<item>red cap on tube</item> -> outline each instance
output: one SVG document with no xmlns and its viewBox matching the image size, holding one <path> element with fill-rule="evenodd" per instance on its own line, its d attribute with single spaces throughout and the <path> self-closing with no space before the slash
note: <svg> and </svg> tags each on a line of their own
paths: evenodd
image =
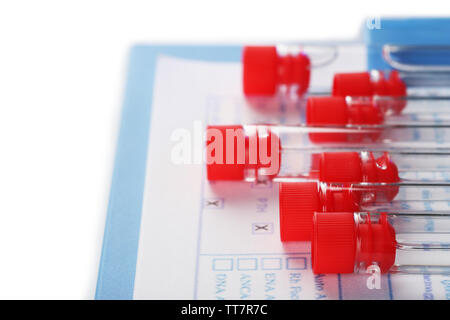
<svg viewBox="0 0 450 320">
<path fill-rule="evenodd" d="M 246 46 L 243 50 L 243 76 L 244 94 L 249 95 L 274 95 L 276 92 L 278 81 L 277 71 L 278 67 L 278 57 L 276 47 L 272 46 Z"/>
<path fill-rule="evenodd" d="M 280 233 L 281 241 L 310 241 L 312 232 L 312 221 L 313 213 L 317 211 L 321 211 L 321 203 L 318 183 L 314 182 L 295 182 L 291 183 L 280 183 L 279 188 L 279 204 L 280 226 Z"/>
<path fill-rule="evenodd" d="M 307 99 L 306 114 L 306 120 L 307 124 L 312 125 L 344 125 L 349 124 L 349 120 L 348 107 L 344 97 L 310 97 Z"/>
<path fill-rule="evenodd" d="M 245 46 L 243 52 L 243 84 L 244 94 L 249 95 L 273 95 L 277 92 L 277 87 L 282 84 L 289 86 L 294 85 L 298 86 L 297 94 L 302 94 L 306 92 L 309 86 L 310 74 L 310 60 L 305 54 L 301 53 L 294 55 L 279 56 L 275 46 Z"/>
<path fill-rule="evenodd" d="M 362 161 L 358 152 L 325 152 L 321 154 L 320 163 L 320 181 L 327 182 L 362 182 L 363 178 Z"/>
<path fill-rule="evenodd" d="M 279 172 L 281 161 L 281 144 L 278 136 L 269 130 L 266 135 L 259 134 L 255 127 L 254 132 L 246 133 L 243 126 L 239 125 L 229 125 L 225 126 L 207 126 L 207 176 L 209 181 L 218 180 L 243 180 L 245 177 L 245 169 L 252 169 L 256 171 L 262 168 L 268 168 L 274 172 L 267 171 L 269 177 L 275 176 Z"/>
<path fill-rule="evenodd" d="M 349 212 L 331 213 L 316 212 L 314 216 L 313 221 L 312 258 L 312 266 L 314 273 L 354 273 L 356 264 L 363 264 L 366 268 L 375 262 L 380 268 L 381 272 L 387 272 L 395 261 L 396 246 L 395 231 L 386 219 L 386 215 L 382 215 L 379 221 L 371 222 L 369 215 L 368 220 L 362 223 L 355 221 L 354 213 Z"/>
<path fill-rule="evenodd" d="M 307 101 L 307 114 L 306 112 L 307 123 L 313 125 L 333 125 L 338 124 L 342 125 L 353 124 L 378 124 L 382 123 L 384 119 L 382 111 L 370 100 L 362 100 L 348 105 L 345 97 L 335 96 L 328 97 L 310 97 Z"/>
<path fill-rule="evenodd" d="M 306 120 L 307 124 L 315 126 L 320 125 L 343 125 L 341 126 L 356 124 L 362 125 L 381 124 L 384 119 L 382 110 L 370 100 L 365 101 L 361 100 L 356 103 L 348 105 L 345 97 L 334 96 L 332 97 L 311 97 L 307 99 L 306 116 Z M 363 139 L 368 136 L 371 140 L 378 138 L 378 131 L 374 130 L 374 132 L 367 133 L 362 131 L 360 134 L 354 134 L 334 132 L 326 133 L 318 133 L 312 132 L 309 134 L 311 141 L 316 143 L 333 142 L 338 142 L 356 139 Z"/>
<path fill-rule="evenodd" d="M 322 213 L 316 212 L 313 218 L 313 227 L 312 250 L 311 254 L 312 262 L 312 266 L 314 273 L 352 273 L 354 269 L 356 250 L 356 231 L 353 213 Z"/>
<path fill-rule="evenodd" d="M 336 189 L 332 190 L 326 189 L 326 194 L 324 195 L 318 182 L 288 182 L 286 183 L 280 183 L 279 190 L 280 237 L 282 241 L 311 241 L 313 223 L 312 219 L 315 212 L 324 211 L 330 212 L 343 210 L 348 211 L 357 211 L 359 199 L 355 198 L 357 194 L 351 192 L 349 188 Z"/>
<path fill-rule="evenodd" d="M 374 94 L 371 81 L 370 72 L 359 72 L 357 73 L 337 73 L 334 75 L 332 93 L 333 96 L 370 96 Z"/>
<path fill-rule="evenodd" d="M 380 77 L 377 82 L 372 80 L 369 72 L 349 73 L 338 73 L 334 75 L 332 94 L 335 96 L 368 96 L 377 95 L 398 97 L 401 96 L 406 96 L 407 92 L 406 84 L 401 80 L 397 71 L 391 71 L 388 78 L 386 79 L 383 72 L 379 72 Z"/>
<path fill-rule="evenodd" d="M 397 166 L 391 161 L 388 153 L 386 152 L 376 160 L 372 152 L 362 153 L 362 154 L 355 152 L 325 152 L 321 154 L 320 163 L 320 181 L 327 182 L 377 182 L 394 183 L 399 181 L 398 170 Z"/>
<path fill-rule="evenodd" d="M 245 150 L 247 145 L 243 126 L 238 125 L 234 126 L 207 126 L 207 174 L 208 180 L 244 180 L 245 158 L 238 163 L 238 150 L 239 146 Z M 227 151 L 234 153 L 233 161 L 228 161 L 231 163 L 227 163 Z M 233 138 L 231 135 L 227 136 L 227 129 L 236 133 L 236 134 Z M 228 142 L 232 147 L 232 149 L 226 147 Z"/>
</svg>

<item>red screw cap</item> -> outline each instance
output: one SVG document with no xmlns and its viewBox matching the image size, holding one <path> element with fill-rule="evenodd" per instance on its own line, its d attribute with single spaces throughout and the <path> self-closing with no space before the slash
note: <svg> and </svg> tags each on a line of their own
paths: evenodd
<svg viewBox="0 0 450 320">
<path fill-rule="evenodd" d="M 349 120 L 348 107 L 344 97 L 310 97 L 307 99 L 306 114 L 306 118 L 307 124 L 312 125 L 344 125 L 349 124 Z"/>
<path fill-rule="evenodd" d="M 319 171 L 320 177 L 320 181 L 325 182 L 363 182 L 363 174 L 360 154 L 356 152 L 325 152 L 321 154 Z"/>
<path fill-rule="evenodd" d="M 266 135 L 262 135 L 258 132 L 257 127 L 253 127 L 254 131 L 245 133 L 243 125 L 231 125 L 226 126 L 207 126 L 207 177 L 209 181 L 218 180 L 243 180 L 245 177 L 245 170 L 253 169 L 257 174 L 259 169 L 264 168 L 268 169 L 266 175 L 270 178 L 279 173 L 281 161 L 281 145 L 279 137 L 268 129 Z"/>
<path fill-rule="evenodd" d="M 343 125 L 341 126 L 356 124 L 362 125 L 377 124 L 381 124 L 384 119 L 382 110 L 370 100 L 361 100 L 356 103 L 348 104 L 345 97 L 336 96 L 332 97 L 310 97 L 307 101 L 306 118 L 307 124 L 315 126 L 320 125 L 326 126 L 331 125 Z M 320 133 L 312 132 L 309 134 L 311 141 L 316 143 L 335 142 L 339 142 L 364 139 L 366 137 L 373 139 L 378 138 L 378 131 L 372 130 L 376 132 L 364 133 L 362 132 L 357 134 L 333 132 L 327 133 Z"/>
<path fill-rule="evenodd" d="M 319 168 L 319 180 L 325 182 L 354 182 L 393 183 L 399 182 L 400 178 L 398 174 L 398 169 L 395 163 L 391 161 L 389 154 L 386 152 L 378 158 L 374 157 L 373 153 L 369 152 L 362 155 L 356 152 L 326 152 L 321 155 Z M 396 184 L 391 186 L 380 187 L 373 196 L 383 197 L 388 200 L 393 200 L 398 193 L 399 188 Z"/>
<path fill-rule="evenodd" d="M 245 165 L 247 154 L 246 150 L 247 146 L 246 139 L 243 126 L 238 125 L 236 126 L 207 126 L 207 174 L 208 180 L 244 180 L 244 175 Z M 229 156 L 233 154 L 232 158 L 227 162 L 227 153 Z M 238 153 L 238 148 L 241 148 L 240 155 Z M 227 136 L 227 130 L 230 132 Z M 242 150 L 243 149 L 244 155 L 242 155 Z M 234 131 L 235 135 L 231 135 Z"/>
<path fill-rule="evenodd" d="M 310 241 L 312 232 L 312 221 L 313 213 L 317 211 L 321 211 L 321 207 L 319 187 L 318 183 L 314 182 L 294 182 L 292 183 L 280 183 L 279 187 L 280 233 L 281 241 Z"/>
<path fill-rule="evenodd" d="M 325 152 L 321 154 L 320 163 L 320 181 L 327 182 L 377 182 L 394 183 L 400 181 L 398 174 L 398 169 L 395 163 L 391 161 L 389 154 L 386 152 L 376 160 L 372 152 L 362 153 L 364 157 L 362 158 L 360 153 L 356 152 Z"/>
<path fill-rule="evenodd" d="M 297 94 L 302 94 L 306 92 L 309 86 L 310 76 L 310 60 L 305 54 L 301 53 L 294 55 L 279 56 L 275 46 L 245 46 L 243 52 L 243 87 L 245 95 L 273 95 L 277 92 L 277 87 L 282 84 L 289 86 L 294 85 L 298 86 Z"/>
<path fill-rule="evenodd" d="M 314 214 L 313 223 L 312 253 L 312 266 L 314 273 L 353 273 L 354 269 L 356 252 L 356 233 L 355 222 L 353 213 L 320 213 L 318 212 Z"/>
<path fill-rule="evenodd" d="M 371 221 L 369 216 L 367 216 L 367 221 L 362 222 L 356 221 L 354 214 L 349 212 L 331 213 L 316 212 L 314 216 L 313 221 L 312 260 L 313 273 L 353 273 L 360 264 L 367 267 L 376 262 L 382 272 L 387 272 L 393 264 L 395 260 L 396 247 L 395 232 L 391 225 L 387 221 L 386 215 L 382 215 L 379 221 Z"/>
<path fill-rule="evenodd" d="M 277 72 L 278 66 L 278 55 L 275 46 L 260 47 L 254 46 L 245 46 L 243 52 L 243 76 L 244 94 L 249 95 L 274 95 L 276 92 L 278 80 Z"/>
<path fill-rule="evenodd" d="M 314 212 L 323 211 L 331 212 L 345 210 L 352 211 L 357 211 L 359 207 L 358 205 L 359 201 L 357 198 L 358 194 L 352 193 L 350 188 L 335 189 L 331 190 L 325 187 L 325 196 L 318 182 L 289 182 L 287 183 L 280 183 L 279 190 L 279 197 L 280 231 L 281 241 L 311 241 L 312 237 L 313 219 Z"/>
<path fill-rule="evenodd" d="M 369 72 L 360 72 L 358 73 L 337 73 L 334 75 L 332 93 L 333 96 L 372 96 L 374 93 L 370 75 Z"/>
<path fill-rule="evenodd" d="M 389 77 L 385 78 L 383 72 L 380 72 L 380 79 L 374 83 L 372 80 L 369 72 L 352 73 L 338 73 L 334 76 L 332 92 L 333 96 L 370 96 L 377 95 L 384 96 L 401 97 L 407 95 L 407 88 L 405 84 L 401 79 L 397 71 L 394 70 L 389 73 Z"/>
</svg>

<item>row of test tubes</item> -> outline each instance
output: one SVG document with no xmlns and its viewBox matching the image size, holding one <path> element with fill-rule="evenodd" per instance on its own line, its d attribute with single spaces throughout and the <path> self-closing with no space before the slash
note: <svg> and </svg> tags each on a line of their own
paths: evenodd
<svg viewBox="0 0 450 320">
<path fill-rule="evenodd" d="M 402 64 L 392 58 L 392 53 L 401 50 L 412 50 L 418 54 L 435 50 L 447 50 L 450 55 L 450 47 L 407 47 L 385 46 L 384 57 L 396 69 L 389 71 L 372 70 L 367 72 L 335 74 L 330 92 L 308 92 L 310 75 L 321 62 L 314 60 L 314 53 L 297 46 L 269 47 L 245 47 L 243 53 L 243 91 L 248 98 L 257 101 L 258 97 L 280 97 L 280 104 L 292 98 L 306 100 L 297 125 L 272 125 L 259 124 L 207 126 L 207 176 L 210 181 L 222 180 L 255 182 L 268 180 L 279 183 L 280 241 L 312 241 L 312 265 L 314 273 L 351 273 L 366 272 L 368 267 L 376 265 L 382 272 L 405 273 L 450 274 L 450 69 L 446 66 L 418 66 Z"/>
</svg>

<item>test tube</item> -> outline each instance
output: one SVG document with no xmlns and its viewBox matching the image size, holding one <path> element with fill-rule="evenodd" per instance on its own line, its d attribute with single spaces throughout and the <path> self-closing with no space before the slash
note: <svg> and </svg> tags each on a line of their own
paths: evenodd
<svg viewBox="0 0 450 320">
<path fill-rule="evenodd" d="M 242 60 L 243 64 L 243 89 L 246 96 L 272 96 L 280 91 L 286 94 L 302 95 L 307 91 L 309 86 L 311 69 L 325 65 L 337 57 L 337 52 L 335 46 L 313 46 L 287 45 L 280 45 L 276 46 L 248 46 L 244 47 Z"/>
<path fill-rule="evenodd" d="M 281 241 L 311 241 L 313 226 L 313 216 L 315 212 L 326 212 L 330 214 L 337 212 L 383 212 L 387 213 L 406 212 L 410 213 L 441 210 L 448 210 L 450 198 L 450 185 L 444 186 L 424 183 L 418 184 L 400 182 L 391 184 L 357 183 L 329 183 L 317 181 L 312 182 L 285 182 L 279 184 L 279 201 L 280 235 Z"/>
<path fill-rule="evenodd" d="M 435 128 L 426 134 L 422 131 L 411 131 L 407 128 L 344 128 L 255 125 L 235 126 L 208 126 L 207 131 L 207 142 L 206 155 L 208 180 L 227 180 L 256 182 L 266 180 L 278 182 L 319 180 L 326 182 L 419 183 L 425 178 L 436 184 L 448 183 L 449 179 L 447 172 L 450 171 L 450 144 L 441 141 L 437 142 Z M 442 128 L 439 134 L 446 135 L 450 129 Z M 310 140 L 321 143 L 312 144 Z M 422 136 L 417 136 L 417 132 L 421 132 Z"/>
<path fill-rule="evenodd" d="M 328 97 L 309 97 L 304 112 L 305 123 L 309 125 L 377 125 L 382 124 L 396 126 L 430 126 L 439 127 L 450 126 L 450 99 L 418 99 L 411 101 L 403 98 L 385 97 L 378 96 L 374 97 L 349 97 L 330 96 Z"/>
<path fill-rule="evenodd" d="M 433 213 L 426 212 L 406 213 L 401 212 L 391 213 L 349 212 L 328 213 L 320 212 L 314 213 L 313 224 L 312 253 L 312 266 L 314 273 L 361 273 L 377 267 L 381 273 L 420 274 L 450 274 L 450 213 L 446 211 Z"/>
<path fill-rule="evenodd" d="M 387 44 L 383 46 L 383 59 L 394 69 L 390 71 L 372 70 L 368 72 L 350 73 L 339 73 L 334 76 L 332 94 L 339 96 L 380 96 L 403 97 L 409 103 L 417 99 L 423 99 L 438 98 L 446 100 L 450 99 L 450 65 L 443 60 L 436 64 L 418 64 L 405 61 L 406 60 L 398 57 L 413 56 L 429 56 L 431 55 L 450 56 L 450 46 L 429 45 L 417 46 L 411 46 Z"/>
<path fill-rule="evenodd" d="M 407 100 L 430 98 L 443 98 L 448 99 L 450 96 L 450 89 L 447 88 L 450 83 L 450 71 L 445 68 L 445 72 L 432 71 L 426 72 L 401 71 L 395 70 L 390 71 L 374 70 L 364 72 L 346 73 L 336 73 L 333 80 L 332 95 L 337 96 L 379 96 L 402 97 Z"/>
<path fill-rule="evenodd" d="M 450 66 L 445 64 L 439 65 L 418 65 L 405 63 L 395 60 L 392 53 L 407 50 L 412 51 L 416 54 L 420 54 L 438 51 L 445 54 L 450 54 L 450 46 L 400 46 L 386 45 L 383 49 L 385 60 L 395 69 L 391 71 L 375 70 L 364 72 L 338 73 L 334 76 L 332 94 L 339 96 L 383 96 L 417 98 L 440 96 L 450 97 Z M 306 92 L 309 86 L 311 69 L 316 65 L 325 64 L 334 59 L 337 53 L 335 47 L 323 62 L 315 62 L 318 60 L 310 50 L 306 50 L 301 46 L 292 45 L 288 46 L 248 46 L 243 49 L 243 84 L 244 94 L 248 96 L 273 96 L 278 92 L 302 95 Z M 313 94 L 325 94 L 328 92 L 309 92 Z"/>
</svg>

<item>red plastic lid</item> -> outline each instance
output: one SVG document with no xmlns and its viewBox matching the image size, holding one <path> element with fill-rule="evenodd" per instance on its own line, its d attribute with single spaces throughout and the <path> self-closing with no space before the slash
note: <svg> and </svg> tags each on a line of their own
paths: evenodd
<svg viewBox="0 0 450 320">
<path fill-rule="evenodd" d="M 362 164 L 359 152 L 325 152 L 321 154 L 320 163 L 320 181 L 325 182 L 362 182 L 363 177 Z"/>
<path fill-rule="evenodd" d="M 243 180 L 246 160 L 247 146 L 246 139 L 243 126 L 238 125 L 234 126 L 207 126 L 207 174 L 208 180 Z M 227 164 L 227 152 L 230 156 L 233 152 L 234 155 Z M 238 162 L 238 147 L 240 150 L 240 162 Z M 227 135 L 227 130 L 231 133 L 235 132 L 235 135 Z M 242 152 L 244 152 L 244 159 L 242 159 Z"/>
<path fill-rule="evenodd" d="M 266 177 L 271 178 L 279 173 L 281 162 L 281 143 L 279 137 L 268 129 L 263 135 L 255 126 L 253 132 L 245 132 L 243 126 L 239 125 L 227 125 L 225 126 L 207 126 L 207 174 L 208 180 L 243 180 L 245 177 L 245 170 L 255 170 L 255 175 L 262 168 L 266 169 L 264 173 Z"/>
<path fill-rule="evenodd" d="M 311 97 L 307 99 L 306 110 L 306 124 L 314 126 L 324 126 L 333 125 L 344 126 L 349 124 L 349 111 L 344 97 Z M 347 134 L 343 132 L 327 132 L 325 127 L 322 132 L 310 132 L 309 135 L 310 140 L 315 143 L 346 142 L 349 138 Z"/>
<path fill-rule="evenodd" d="M 332 92 L 333 96 L 371 96 L 374 94 L 373 87 L 371 81 L 370 72 L 360 72 L 358 73 L 336 73 L 333 80 L 333 85 Z"/>
<path fill-rule="evenodd" d="M 314 273 L 353 273 L 354 269 L 356 252 L 356 233 L 355 222 L 353 213 L 347 212 L 337 212 L 333 213 L 323 212 L 315 212 L 313 219 L 312 258 L 312 267 Z"/>
<path fill-rule="evenodd" d="M 382 110 L 370 100 L 360 100 L 356 103 L 348 104 L 345 97 L 336 96 L 332 97 L 311 97 L 307 99 L 306 118 L 307 124 L 315 126 L 320 125 L 342 125 L 342 126 L 354 124 L 381 124 L 384 119 Z M 372 138 L 378 138 L 373 136 L 376 132 L 365 133 L 361 132 L 360 134 L 355 133 L 323 132 L 325 133 L 313 132 L 309 134 L 311 141 L 317 143 L 334 142 L 349 141 L 357 139 Z"/>
<path fill-rule="evenodd" d="M 391 71 L 388 78 L 385 77 L 383 72 L 379 72 L 380 79 L 373 83 L 369 72 L 349 73 L 338 73 L 334 76 L 332 92 L 334 96 L 370 96 L 377 95 L 398 97 L 407 95 L 407 88 L 405 84 L 401 79 L 397 71 Z"/>
<path fill-rule="evenodd" d="M 307 99 L 306 112 L 306 118 L 307 124 L 314 125 L 344 125 L 349 124 L 349 120 L 348 107 L 346 102 L 345 97 L 339 97 L 310 97 Z"/>
<path fill-rule="evenodd" d="M 275 95 L 277 88 L 280 84 L 289 85 L 298 85 L 298 94 L 302 94 L 308 90 L 310 78 L 310 59 L 305 54 L 301 53 L 294 55 L 279 56 L 275 46 L 245 46 L 243 52 L 243 87 L 245 95 Z"/>
<path fill-rule="evenodd" d="M 278 67 L 278 58 L 277 51 L 275 46 L 245 46 L 243 52 L 243 82 L 244 94 L 249 95 L 273 95 L 276 93 L 278 82 L 278 77 L 277 73 Z"/>
<path fill-rule="evenodd" d="M 310 241 L 312 232 L 312 219 L 314 212 L 321 211 L 320 195 L 318 190 L 319 186 L 316 182 L 290 182 L 286 183 L 280 183 L 279 188 L 280 232 L 281 241 Z"/>
<path fill-rule="evenodd" d="M 381 272 L 387 272 L 393 264 L 395 260 L 396 248 L 395 231 L 387 220 L 386 215 L 381 215 L 380 221 L 371 221 L 369 216 L 367 216 L 367 221 L 359 222 L 357 228 L 354 214 L 349 212 L 331 213 L 318 212 L 314 214 L 313 223 L 312 260 L 313 273 L 353 273 L 356 266 L 361 265 L 367 267 L 375 263 L 379 266 Z"/>
<path fill-rule="evenodd" d="M 313 224 L 313 218 L 314 212 L 321 211 L 325 211 L 330 212 L 346 210 L 351 211 L 357 211 L 359 207 L 358 194 L 351 192 L 351 189 L 344 186 L 342 189 L 338 188 L 329 189 L 325 185 L 325 196 L 318 182 L 289 182 L 287 183 L 280 183 L 279 190 L 279 197 L 280 231 L 281 241 L 311 241 Z"/>
<path fill-rule="evenodd" d="M 363 99 L 352 101 L 349 105 L 347 102 L 345 97 L 335 96 L 331 96 L 329 97 L 310 97 L 307 101 L 307 112 L 306 116 L 308 124 L 315 125 L 336 125 L 359 124 L 381 124 L 384 119 L 382 110 L 370 99 Z"/>
<path fill-rule="evenodd" d="M 389 153 L 385 152 L 380 158 L 375 158 L 372 152 L 359 153 L 355 152 L 326 152 L 321 154 L 319 168 L 319 179 L 323 182 L 354 182 L 395 183 L 400 181 L 396 164 L 390 158 Z M 399 185 L 389 185 L 387 186 L 381 186 L 372 191 L 374 197 L 381 197 L 388 201 L 394 200 L 399 190 Z M 354 196 L 358 196 L 355 192 Z"/>
</svg>

